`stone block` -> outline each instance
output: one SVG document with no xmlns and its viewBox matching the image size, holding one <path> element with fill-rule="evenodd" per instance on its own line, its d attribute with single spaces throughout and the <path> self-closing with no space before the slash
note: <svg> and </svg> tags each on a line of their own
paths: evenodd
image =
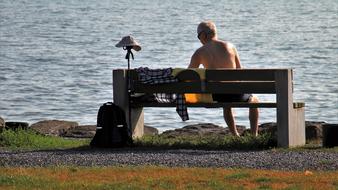
<svg viewBox="0 0 338 190">
<path fill-rule="evenodd" d="M 327 124 L 323 125 L 323 146 L 326 147 L 331 148 L 337 146 L 338 146 L 338 124 Z"/>
<path fill-rule="evenodd" d="M 65 137 L 76 138 L 93 138 L 96 132 L 96 125 L 78 125 L 80 126 L 76 126 L 69 129 L 63 134 L 61 136 Z"/>
</svg>

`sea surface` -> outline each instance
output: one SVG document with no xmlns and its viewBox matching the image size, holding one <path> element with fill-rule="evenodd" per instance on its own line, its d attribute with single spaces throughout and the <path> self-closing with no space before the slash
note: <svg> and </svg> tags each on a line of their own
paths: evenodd
<svg viewBox="0 0 338 190">
<path fill-rule="evenodd" d="M 220 0 L 203 1 L 199 0 L 144 0 L 140 1 L 124 0 L 102 0 L 98 1 L 64 0 L 0 0 L 0 116 L 7 121 L 22 121 L 32 123 L 42 120 L 55 119 L 76 121 L 82 124 L 96 124 L 97 111 L 101 104 L 112 100 L 112 69 L 127 68 L 124 50 L 114 46 L 124 35 L 132 35 L 142 46 L 142 51 L 134 53 L 136 59 L 131 61 L 132 68 L 143 67 L 157 68 L 178 67 L 187 67 L 191 56 L 197 48 L 201 46 L 196 36 L 196 27 L 202 20 L 213 20 L 217 26 L 219 38 L 234 43 L 238 49 L 243 68 L 292 68 L 294 72 L 294 100 L 306 102 L 306 120 L 314 120 L 338 123 L 338 0 L 301 0 L 297 1 L 283 0 L 240 0 L 236 1 Z M 189 108 L 190 121 L 185 122 L 181 121 L 174 108 L 146 108 L 145 113 L 145 123 L 162 131 L 197 123 L 213 123 L 225 126 L 221 109 Z M 261 109 L 260 123 L 276 121 L 275 109 Z M 247 109 L 235 109 L 237 124 L 249 126 Z M 275 96 L 257 95 L 263 101 L 275 100 Z"/>
</svg>

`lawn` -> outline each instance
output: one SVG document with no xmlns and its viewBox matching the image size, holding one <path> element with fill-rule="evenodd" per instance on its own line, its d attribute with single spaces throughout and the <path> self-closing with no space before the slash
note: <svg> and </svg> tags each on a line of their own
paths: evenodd
<svg viewBox="0 0 338 190">
<path fill-rule="evenodd" d="M 89 145 L 90 139 L 73 139 L 50 136 L 41 135 L 32 130 L 25 130 L 19 129 L 14 131 L 12 130 L 5 130 L 0 133 L 0 148 L 12 150 L 39 150 L 58 149 L 62 149 L 75 148 Z"/>
<path fill-rule="evenodd" d="M 338 171 L 283 171 L 248 169 L 200 168 L 175 168 L 156 166 L 127 166 L 95 167 L 62 166 L 48 167 L 29 167 L 25 168 L 15 167 L 0 167 L 0 189 L 116 189 L 291 189 L 334 189 L 338 190 Z M 308 145 L 294 149 L 280 149 L 274 147 L 275 140 L 270 136 L 261 135 L 257 138 L 250 136 L 240 138 L 228 137 L 185 137 L 175 138 L 163 136 L 146 136 L 135 141 L 135 147 L 160 148 L 170 148 L 219 149 L 269 149 L 273 148 L 276 151 L 308 151 L 312 149 L 338 152 L 338 147 L 331 149 L 324 149 L 317 145 Z M 19 130 L 17 131 L 5 130 L 0 133 L 0 149 L 25 151 L 30 150 L 43 150 L 66 149 L 83 147 L 87 148 L 91 139 L 68 139 L 57 137 L 44 136 L 31 131 Z"/>
<path fill-rule="evenodd" d="M 338 171 L 324 172 L 304 171 L 298 172 L 263 170 L 235 169 L 207 168 L 175 168 L 148 166 L 139 166 L 135 167 L 127 166 L 121 167 L 59 167 L 37 168 L 0 168 L 0 189 L 99 189 L 180 189 L 277 189 L 323 189 L 327 190 L 334 189 L 338 189 Z"/>
<path fill-rule="evenodd" d="M 218 150 L 228 150 L 232 149 L 241 150 L 268 149 L 276 146 L 277 142 L 269 133 L 256 137 L 249 135 L 240 138 L 231 136 L 186 136 L 174 137 L 163 135 L 145 136 L 134 141 L 134 147 L 152 148 L 175 149 L 202 149 L 211 150 L 209 149 Z M 11 130 L 4 130 L 0 135 L 0 147 L 13 150 L 35 150 L 58 149 L 62 149 L 84 147 L 88 147 L 89 145 L 90 139 L 73 139 L 41 135 L 32 130 L 24 130 L 20 129 L 15 131 Z"/>
</svg>

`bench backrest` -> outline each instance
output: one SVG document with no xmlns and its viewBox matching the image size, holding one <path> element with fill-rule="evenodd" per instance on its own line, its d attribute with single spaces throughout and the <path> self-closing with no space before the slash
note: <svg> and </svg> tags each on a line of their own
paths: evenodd
<svg viewBox="0 0 338 190">
<path fill-rule="evenodd" d="M 130 74 L 131 76 L 131 86 L 133 91 L 139 93 L 226 93 L 230 94 L 237 93 L 245 93 L 268 94 L 276 94 L 278 90 L 291 87 L 292 90 L 292 69 L 209 69 L 205 70 L 205 80 L 201 80 L 199 74 L 193 70 L 188 69 L 180 72 L 177 76 L 180 82 L 167 84 L 149 85 L 143 84 L 138 81 L 136 70 L 131 70 Z"/>
</svg>

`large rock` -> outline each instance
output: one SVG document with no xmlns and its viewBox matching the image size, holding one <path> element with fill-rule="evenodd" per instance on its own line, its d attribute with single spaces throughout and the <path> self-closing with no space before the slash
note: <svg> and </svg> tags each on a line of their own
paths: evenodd
<svg viewBox="0 0 338 190">
<path fill-rule="evenodd" d="M 0 117 L 0 133 L 5 127 L 5 120 L 4 119 Z"/>
<path fill-rule="evenodd" d="M 306 121 L 305 124 L 306 141 L 307 140 L 321 140 L 323 136 L 322 133 L 323 135 L 322 129 L 324 124 L 327 124 L 324 122 L 310 121 Z M 268 132 L 272 133 L 275 135 L 277 135 L 277 125 L 275 122 L 271 122 L 269 123 L 265 123 L 260 125 L 259 128 L 259 133 L 263 133 Z"/>
<path fill-rule="evenodd" d="M 81 126 L 76 126 L 69 129 L 63 134 L 61 135 L 64 137 L 81 138 L 93 138 L 96 132 L 96 125 L 79 125 Z"/>
<path fill-rule="evenodd" d="M 271 133 L 276 136 L 277 134 L 277 124 L 274 122 L 267 122 L 269 123 L 264 123 L 260 125 L 259 126 L 258 130 L 259 134 L 267 133 Z"/>
<path fill-rule="evenodd" d="M 69 129 L 62 134 L 61 136 L 65 137 L 76 138 L 93 138 L 96 132 L 96 125 L 80 125 Z M 149 126 L 144 126 L 144 135 L 156 135 L 159 133 L 157 129 Z"/>
<path fill-rule="evenodd" d="M 78 124 L 77 122 L 66 121 L 54 120 L 44 120 L 46 121 L 42 121 L 32 124 L 30 128 L 33 129 L 42 134 L 54 136 L 60 136 L 64 135 L 66 131 L 79 125 Z"/>
<path fill-rule="evenodd" d="M 311 121 L 307 121 L 305 122 L 306 128 L 306 139 L 309 140 L 321 140 L 323 136 L 323 125 L 327 123 L 323 122 Z"/>
<path fill-rule="evenodd" d="M 5 122 L 6 128 L 7 129 L 17 130 L 18 129 L 27 129 L 29 125 L 27 122 Z"/>
<path fill-rule="evenodd" d="M 230 135 L 231 133 L 229 129 L 230 128 L 225 128 L 214 124 L 208 123 L 202 123 L 204 124 L 189 125 L 178 129 L 165 131 L 161 134 L 171 137 L 186 136 L 202 136 L 215 135 L 219 136 Z M 243 133 L 243 132 L 245 128 L 244 126 L 237 126 L 239 133 Z"/>
<path fill-rule="evenodd" d="M 323 127 L 323 143 L 322 143 L 324 147 L 332 148 L 333 147 L 338 146 L 338 124 L 324 124 Z"/>
<path fill-rule="evenodd" d="M 148 126 L 144 126 L 144 135 L 155 135 L 159 134 L 159 132 L 156 128 Z"/>
</svg>

